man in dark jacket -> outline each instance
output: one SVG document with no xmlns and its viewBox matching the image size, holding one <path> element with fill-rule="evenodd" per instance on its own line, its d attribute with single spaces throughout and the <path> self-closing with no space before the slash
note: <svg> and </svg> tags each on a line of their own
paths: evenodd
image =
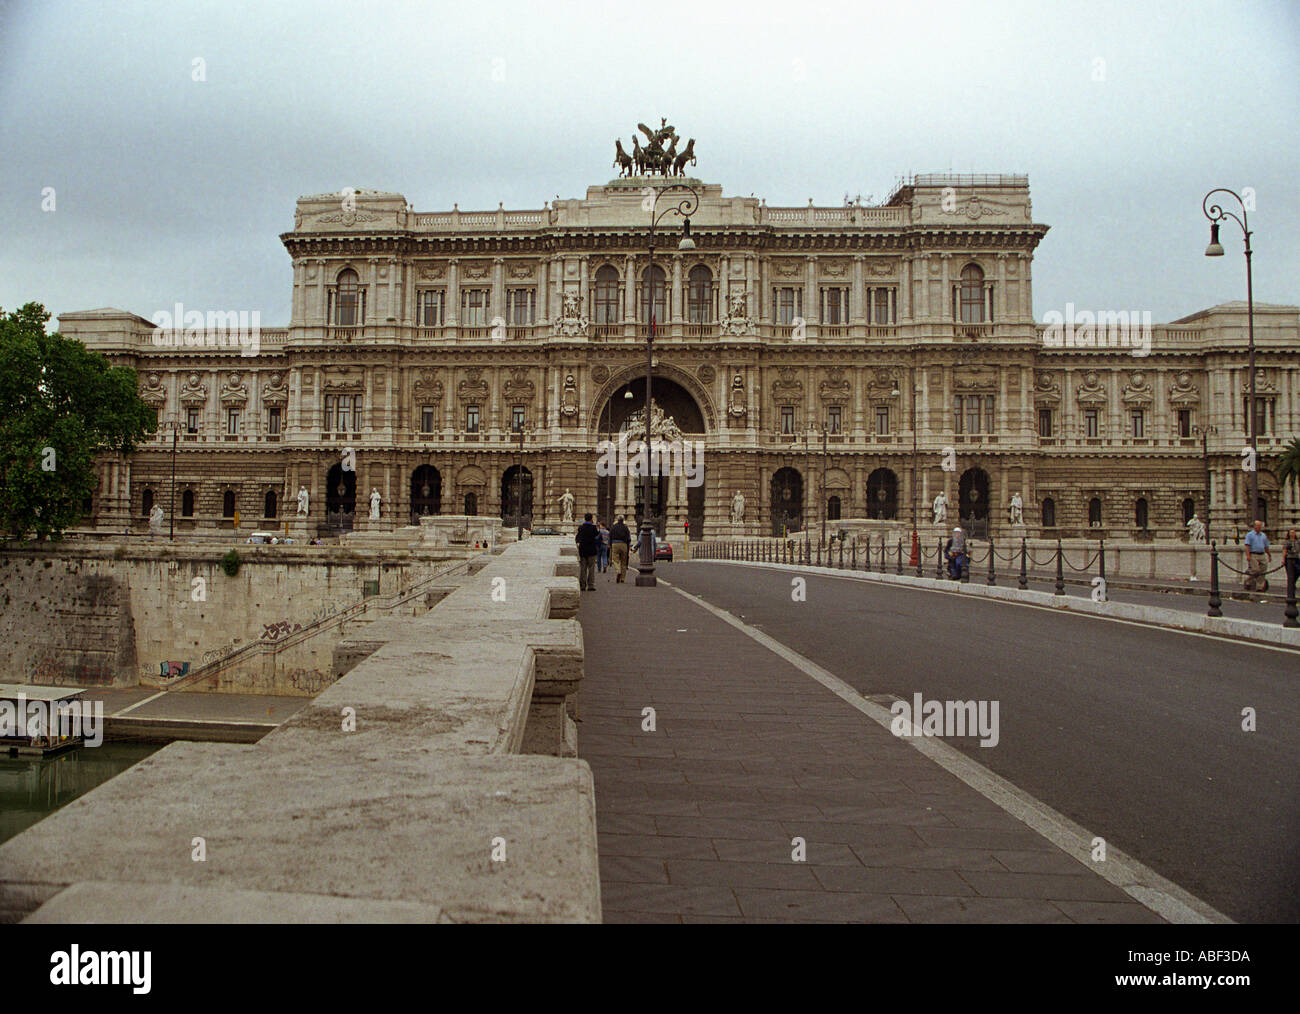
<svg viewBox="0 0 1300 1014">
<path fill-rule="evenodd" d="M 619 516 L 616 522 L 610 529 L 611 559 L 616 571 L 616 583 L 624 583 L 628 565 L 629 553 L 631 538 L 629 530 L 625 524 L 623 516 Z"/>
<path fill-rule="evenodd" d="M 583 522 L 578 528 L 575 537 L 580 559 L 580 586 L 582 590 L 595 590 L 596 561 L 599 550 L 600 533 L 598 528 L 592 521 L 592 513 L 586 513 Z"/>
</svg>

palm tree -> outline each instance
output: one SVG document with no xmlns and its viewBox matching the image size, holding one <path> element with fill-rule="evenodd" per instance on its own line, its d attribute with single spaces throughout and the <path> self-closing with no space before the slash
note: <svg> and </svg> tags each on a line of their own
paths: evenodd
<svg viewBox="0 0 1300 1014">
<path fill-rule="evenodd" d="M 1280 485 L 1284 486 L 1289 480 L 1300 489 L 1300 437 L 1293 437 L 1283 452 L 1276 473 Z"/>
</svg>

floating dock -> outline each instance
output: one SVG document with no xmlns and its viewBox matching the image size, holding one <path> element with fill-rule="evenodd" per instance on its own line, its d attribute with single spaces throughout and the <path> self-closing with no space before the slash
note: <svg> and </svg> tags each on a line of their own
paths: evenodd
<svg viewBox="0 0 1300 1014">
<path fill-rule="evenodd" d="M 74 705 L 80 709 L 85 688 L 0 683 L 0 755 L 13 757 L 24 756 L 48 757 L 79 747 L 84 743 L 82 735 L 60 735 L 59 714 L 70 712 Z M 33 702 L 39 703 L 39 727 L 34 735 L 27 726 L 31 717 L 27 706 Z"/>
</svg>

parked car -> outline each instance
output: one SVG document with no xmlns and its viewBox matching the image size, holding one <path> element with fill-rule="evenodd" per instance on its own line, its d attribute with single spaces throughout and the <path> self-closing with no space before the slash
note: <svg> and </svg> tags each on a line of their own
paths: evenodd
<svg viewBox="0 0 1300 1014">
<path fill-rule="evenodd" d="M 664 560 L 667 562 L 673 562 L 673 550 L 671 544 L 665 540 L 660 540 L 657 544 L 655 554 L 655 561 Z"/>
</svg>

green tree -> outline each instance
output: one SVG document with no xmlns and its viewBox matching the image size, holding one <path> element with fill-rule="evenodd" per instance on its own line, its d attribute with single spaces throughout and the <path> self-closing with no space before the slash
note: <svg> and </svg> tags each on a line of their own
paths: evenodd
<svg viewBox="0 0 1300 1014">
<path fill-rule="evenodd" d="M 94 455 L 105 450 L 130 453 L 141 439 L 156 429 L 156 413 L 139 398 L 136 370 L 111 366 L 103 356 L 87 349 L 79 342 L 44 330 L 50 315 L 39 303 L 29 303 L 7 315 L 0 307 L 0 529 L 12 538 L 58 539 L 64 530 L 81 518 L 83 502 L 95 492 Z"/>
<path fill-rule="evenodd" d="M 1288 481 L 1300 488 L 1300 437 L 1293 437 L 1283 452 L 1276 473 L 1280 485 L 1284 487 Z"/>
</svg>

